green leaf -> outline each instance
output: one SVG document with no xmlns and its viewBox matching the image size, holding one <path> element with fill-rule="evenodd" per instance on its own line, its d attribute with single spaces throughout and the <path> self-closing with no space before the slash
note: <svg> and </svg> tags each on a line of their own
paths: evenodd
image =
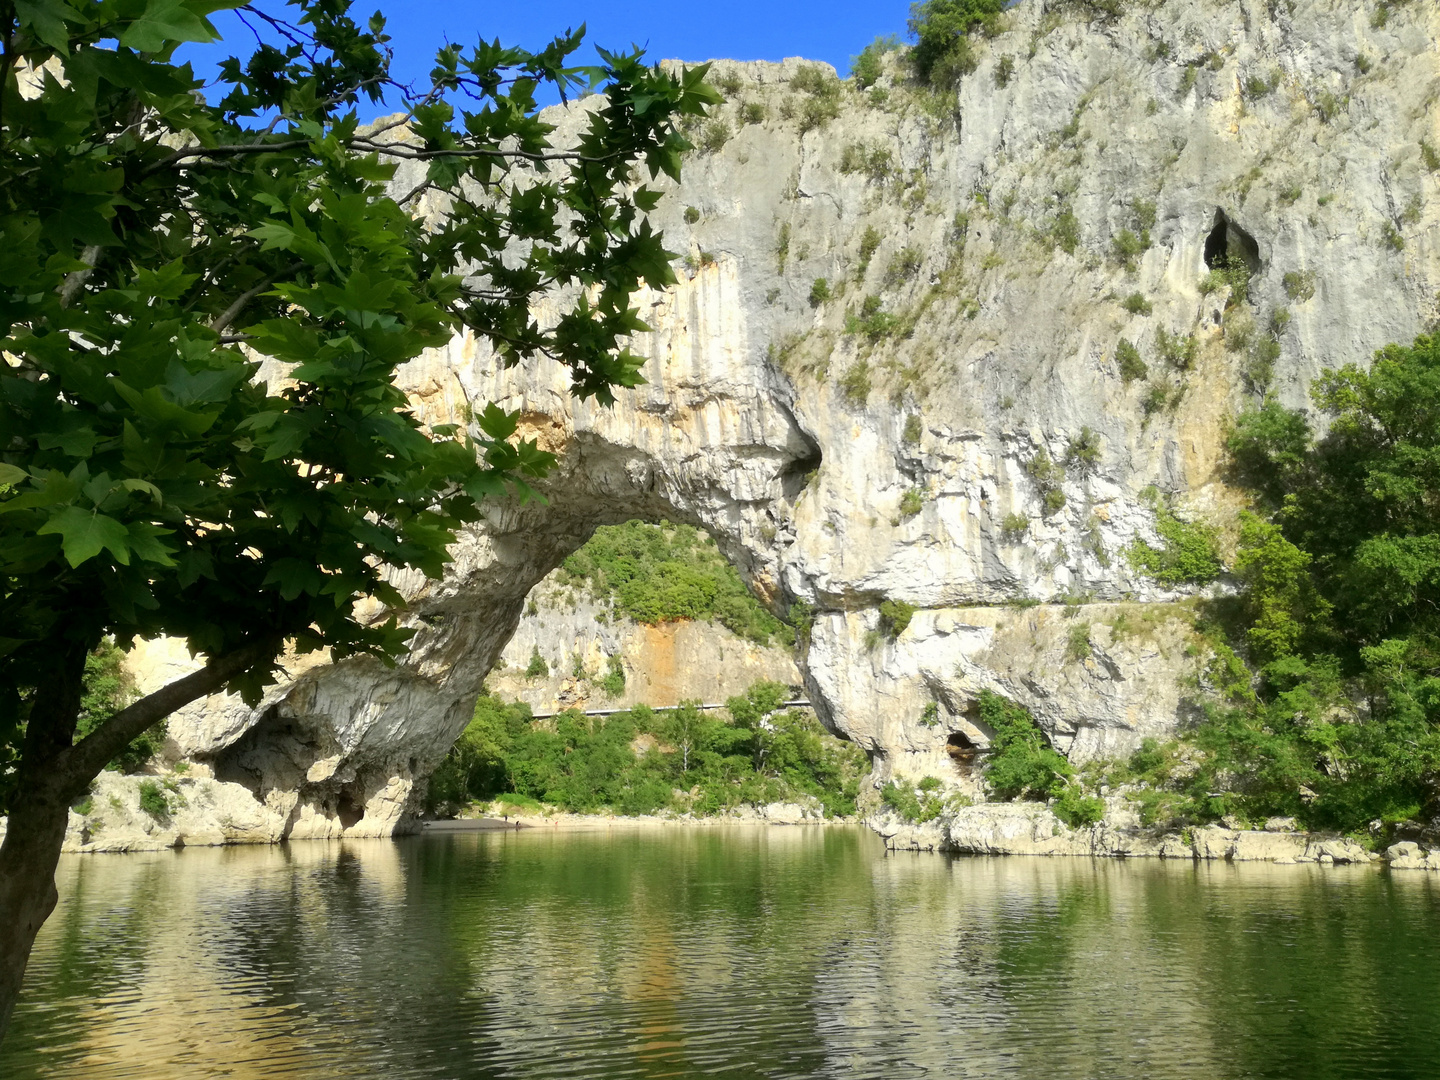
<svg viewBox="0 0 1440 1080">
<path fill-rule="evenodd" d="M 130 549 L 142 560 L 166 567 L 173 567 L 177 565 L 171 557 L 171 549 L 160 541 L 158 537 L 171 534 L 174 530 L 162 529 L 148 522 L 130 522 L 127 528 Z"/>
<path fill-rule="evenodd" d="M 0 463 L 0 484 L 16 485 L 23 482 L 29 478 L 29 474 L 24 470 L 12 465 Z"/>
<path fill-rule="evenodd" d="M 489 403 L 477 419 L 481 430 L 488 436 L 497 441 L 504 441 L 511 437 L 517 429 L 519 413 L 508 413 L 493 403 Z"/>
<path fill-rule="evenodd" d="M 120 45 L 145 53 L 158 53 L 170 45 L 188 42 L 205 43 L 216 39 L 217 35 L 208 21 L 190 9 L 185 0 L 147 0 L 145 10 L 119 37 Z"/>
<path fill-rule="evenodd" d="M 15 11 L 21 26 L 29 26 L 38 39 L 64 56 L 69 56 L 69 33 L 66 27 L 66 22 L 82 22 L 81 17 L 64 0 L 15 0 Z"/>
<path fill-rule="evenodd" d="M 41 436 L 38 445 L 43 449 L 53 449 L 58 447 L 71 457 L 88 458 L 93 452 L 98 436 L 94 430 L 87 427 L 83 427 L 60 433 L 54 433 Z"/>
<path fill-rule="evenodd" d="M 129 535 L 124 525 L 108 516 L 74 506 L 69 506 L 48 520 L 38 531 L 40 535 L 57 534 L 61 536 L 65 558 L 72 567 L 77 567 L 107 548 L 122 565 L 129 565 Z"/>
</svg>

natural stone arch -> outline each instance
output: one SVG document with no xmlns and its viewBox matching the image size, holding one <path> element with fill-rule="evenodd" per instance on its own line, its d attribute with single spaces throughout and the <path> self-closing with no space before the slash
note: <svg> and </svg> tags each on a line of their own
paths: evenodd
<svg viewBox="0 0 1440 1080">
<path fill-rule="evenodd" d="M 733 295 L 738 279 L 732 267 L 712 267 L 679 295 L 660 296 L 651 307 L 649 385 L 628 393 L 613 410 L 571 398 L 564 369 L 543 362 L 522 379 L 493 369 L 490 358 L 464 338 L 408 367 L 404 385 L 430 423 L 462 421 L 471 401 L 495 401 L 522 414 L 521 434 L 557 454 L 558 466 L 540 487 L 546 501 L 497 500 L 452 548 L 453 563 L 442 582 L 401 574 L 394 582 L 408 600 L 400 619 L 415 631 L 408 657 L 392 668 L 365 657 L 330 664 L 297 656 L 287 667 L 290 675 L 253 711 L 231 697 L 216 697 L 186 710 L 171 727 L 176 751 L 213 769 L 216 779 L 242 784 L 271 812 L 278 836 L 387 835 L 404 826 L 415 805 L 414 789 L 464 729 L 483 681 L 517 626 L 530 590 L 597 528 L 637 518 L 689 524 L 706 530 L 765 603 L 782 613 L 796 594 L 783 581 L 781 552 L 793 541 L 792 508 L 821 457 L 817 442 L 798 424 L 789 381 L 748 349 L 696 350 L 691 338 L 738 343 L 744 328 L 706 326 L 743 310 Z"/>
</svg>

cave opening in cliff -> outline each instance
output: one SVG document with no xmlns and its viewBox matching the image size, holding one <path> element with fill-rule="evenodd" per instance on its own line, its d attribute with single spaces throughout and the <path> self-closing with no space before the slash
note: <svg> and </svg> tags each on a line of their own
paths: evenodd
<svg viewBox="0 0 1440 1080">
<path fill-rule="evenodd" d="M 1224 211 L 1217 208 L 1212 228 L 1206 238 L 1204 252 L 1205 264 L 1212 269 L 1224 269 L 1231 258 L 1238 258 L 1245 262 L 1252 274 L 1260 272 L 1261 266 L 1259 247 L 1252 235 L 1228 218 Z"/>
<path fill-rule="evenodd" d="M 953 732 L 948 736 L 946 750 L 952 761 L 961 775 L 969 775 L 973 769 L 979 749 L 971 739 L 962 732 Z"/>
<path fill-rule="evenodd" d="M 336 815 L 343 828 L 348 830 L 358 823 L 364 816 L 365 812 L 364 799 L 354 790 L 353 785 L 347 785 L 342 788 L 337 802 Z"/>
</svg>

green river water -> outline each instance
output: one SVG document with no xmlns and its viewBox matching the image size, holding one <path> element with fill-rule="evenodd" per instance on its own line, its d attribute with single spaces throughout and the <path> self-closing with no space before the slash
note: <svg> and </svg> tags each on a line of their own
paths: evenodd
<svg viewBox="0 0 1440 1080">
<path fill-rule="evenodd" d="M 1440 1076 L 1440 876 L 1359 868 L 889 854 L 860 828 L 735 827 L 452 833 L 404 839 L 64 858 L 60 872 L 61 903 L 36 946 L 23 1002 L 0 1054 L 0 1078 L 424 1078 L 831 1077 L 842 1078 L 985 1077 L 1190 1079 Z"/>
</svg>

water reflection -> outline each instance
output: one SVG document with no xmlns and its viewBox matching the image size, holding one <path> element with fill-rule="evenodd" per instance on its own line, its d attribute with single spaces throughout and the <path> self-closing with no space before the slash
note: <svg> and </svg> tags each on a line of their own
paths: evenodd
<svg viewBox="0 0 1440 1080">
<path fill-rule="evenodd" d="M 0 1076 L 113 1078 L 274 1077 L 554 1078 L 559 1077 L 935 1077 L 1134 1078 L 1427 1076 L 1440 1035 L 1440 896 L 1429 878 L 1356 869 L 1042 859 L 949 859 L 928 855 L 887 856 L 860 830 L 739 828 L 591 833 L 520 832 L 65 859 L 61 873 L 62 902 L 38 946 L 28 991 L 0 1057 Z"/>
</svg>

